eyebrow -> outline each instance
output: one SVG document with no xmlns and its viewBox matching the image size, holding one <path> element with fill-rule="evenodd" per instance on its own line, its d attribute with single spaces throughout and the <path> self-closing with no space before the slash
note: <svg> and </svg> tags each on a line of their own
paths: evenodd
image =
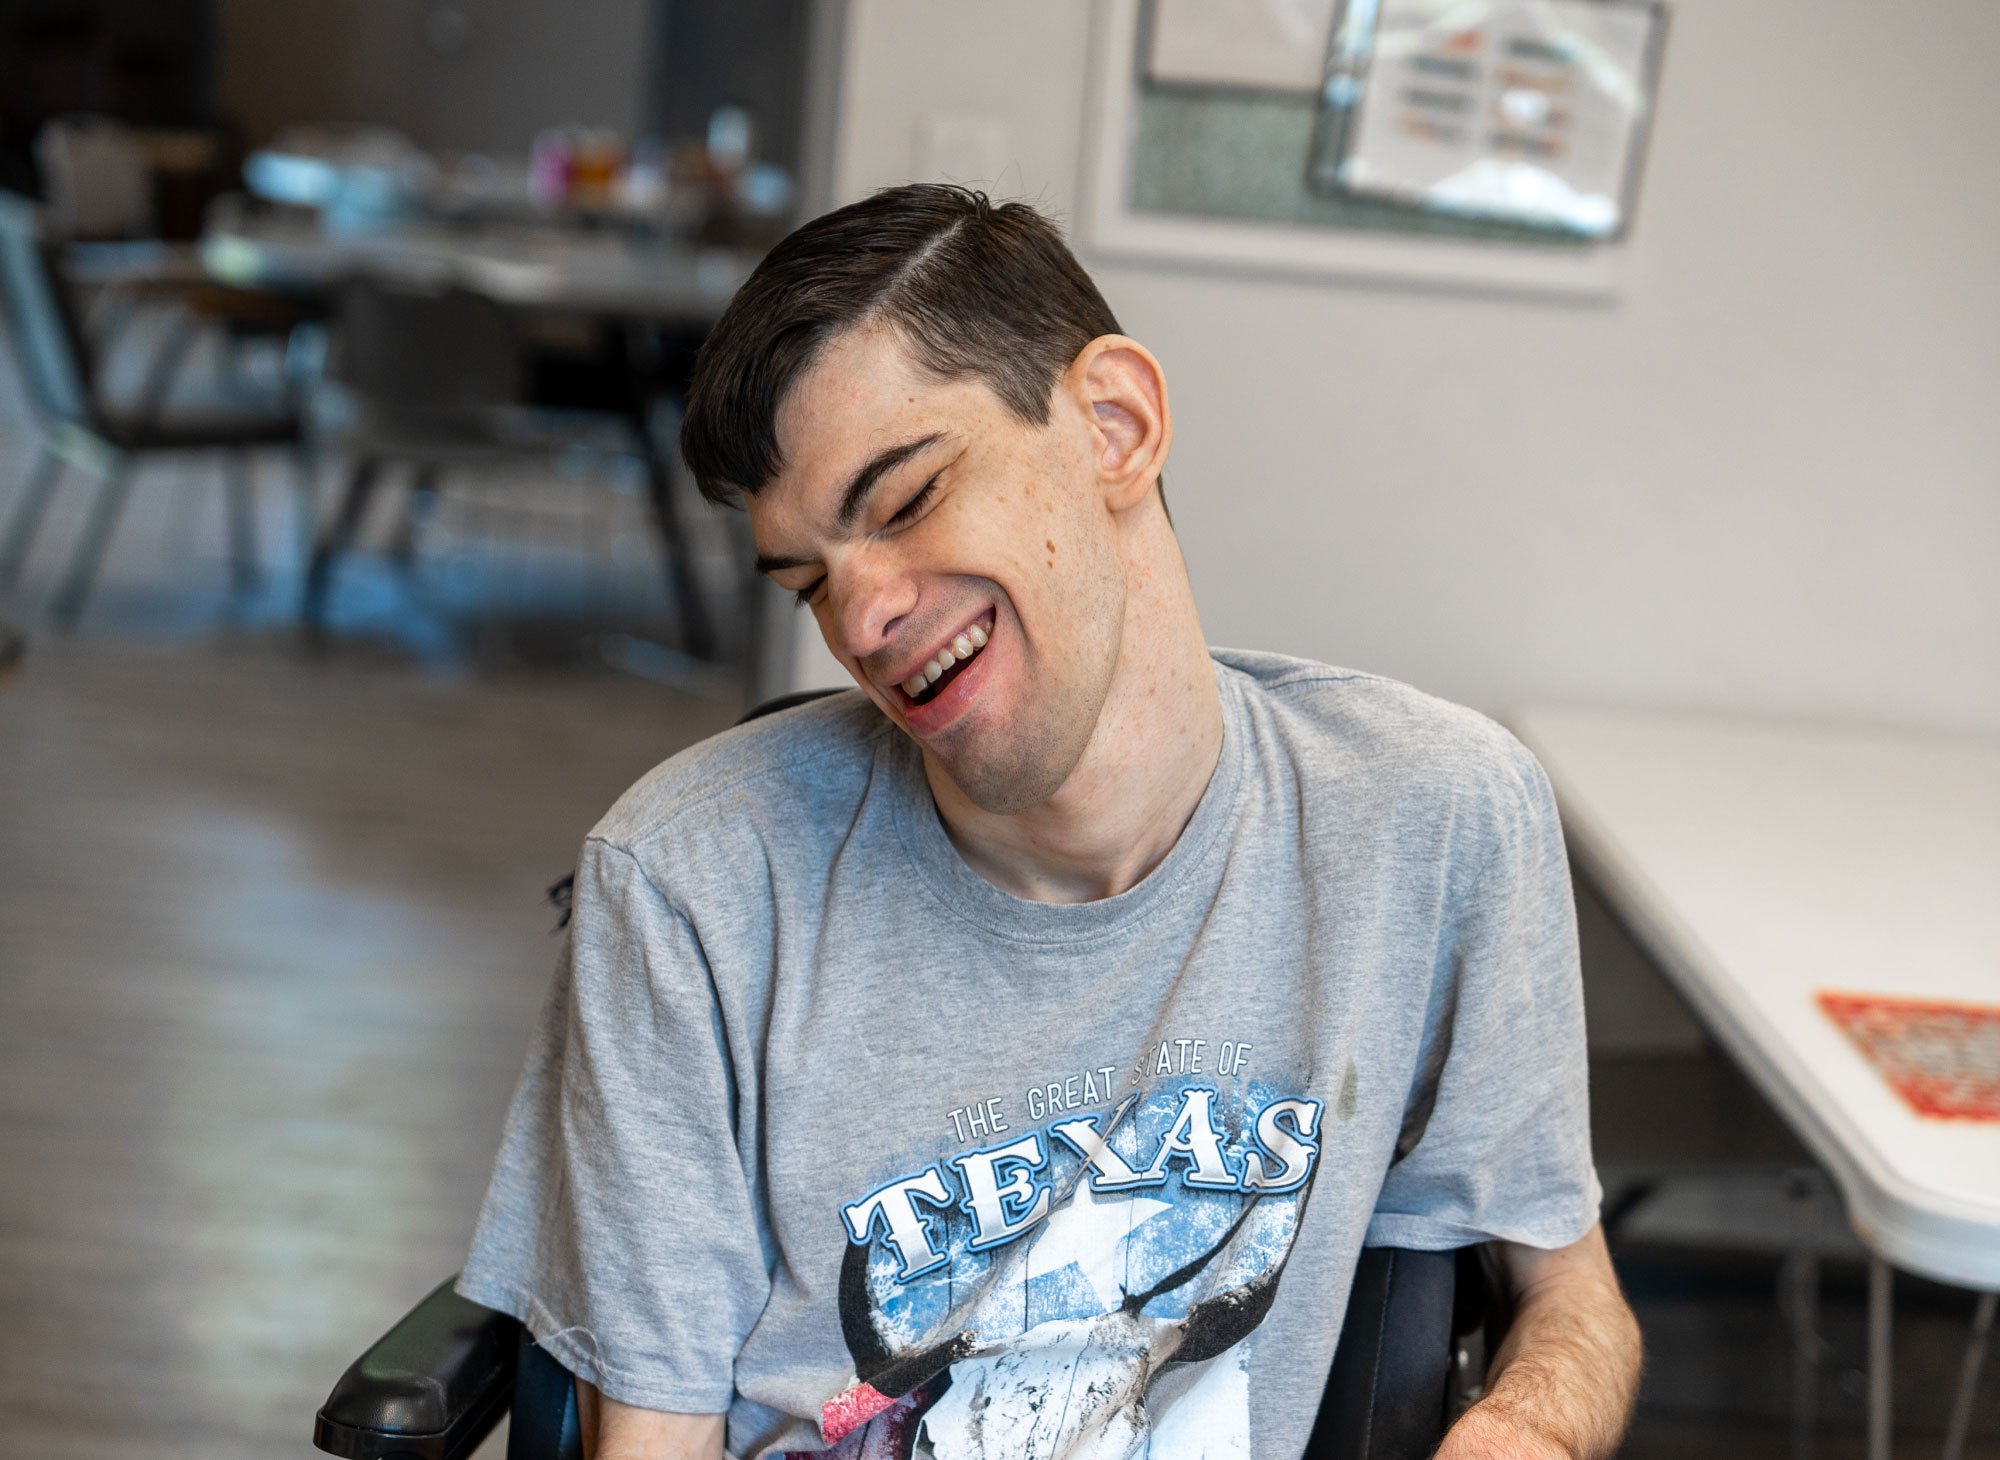
<svg viewBox="0 0 2000 1460">
<path fill-rule="evenodd" d="M 834 519 L 838 527 L 844 530 L 850 528 L 859 516 L 868 496 L 884 476 L 946 438 L 940 430 L 884 449 L 869 459 L 846 483 Z M 758 573 L 769 573 L 805 565 L 812 560 L 793 557 L 759 554 L 754 563 Z"/>
</svg>

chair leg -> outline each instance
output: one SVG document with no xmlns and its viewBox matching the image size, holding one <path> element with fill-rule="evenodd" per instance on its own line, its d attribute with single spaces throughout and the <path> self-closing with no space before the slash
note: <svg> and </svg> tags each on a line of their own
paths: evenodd
<svg viewBox="0 0 2000 1460">
<path fill-rule="evenodd" d="M 247 596 L 256 590 L 260 576 L 257 546 L 255 503 L 255 483 L 246 454 L 241 451 L 230 451 L 225 454 L 225 481 L 229 555 L 233 589 L 239 596 Z"/>
<path fill-rule="evenodd" d="M 650 503 L 661 542 L 668 590 L 679 615 L 683 646 L 694 658 L 711 659 L 715 651 L 714 635 L 692 572 L 689 549 L 675 509 L 670 472 L 658 447 L 653 444 L 649 433 L 643 433 L 642 450 L 648 478 Z"/>
<path fill-rule="evenodd" d="M 64 466 L 63 458 L 56 452 L 44 446 L 24 483 L 22 491 L 10 518 L 4 544 L 0 546 L 0 591 L 10 590 L 18 578 Z"/>
<path fill-rule="evenodd" d="M 353 466 L 345 493 L 333 518 L 322 531 L 307 567 L 301 605 L 301 622 L 309 638 L 317 641 L 323 629 L 327 593 L 334 561 L 350 544 L 364 516 L 377 484 L 382 464 L 379 458 L 370 456 L 358 459 Z"/>
<path fill-rule="evenodd" d="M 292 453 L 292 476 L 294 507 L 294 527 L 296 542 L 296 562 L 302 570 L 308 562 L 313 550 L 317 528 L 319 485 L 318 456 L 310 445 L 299 445 Z"/>
<path fill-rule="evenodd" d="M 406 574 L 413 568 L 416 555 L 416 536 L 419 525 L 428 520 L 436 510 L 443 468 L 439 462 L 426 462 L 418 465 L 409 487 L 404 511 L 398 523 L 389 554 Z"/>
<path fill-rule="evenodd" d="M 115 524 L 123 509 L 130 488 L 131 472 L 129 461 L 122 456 L 114 460 L 105 476 L 64 580 L 52 604 L 52 618 L 64 630 L 75 629 L 88 600 Z"/>
<path fill-rule="evenodd" d="M 183 311 L 176 314 L 169 324 L 136 398 L 135 413 L 140 421 L 149 424 L 157 420 L 174 385 L 186 356 L 195 341 L 197 322 Z"/>
</svg>

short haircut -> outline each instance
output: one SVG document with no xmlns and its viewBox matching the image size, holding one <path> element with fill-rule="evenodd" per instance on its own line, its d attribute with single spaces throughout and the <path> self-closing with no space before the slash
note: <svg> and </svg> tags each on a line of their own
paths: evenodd
<svg viewBox="0 0 2000 1460">
<path fill-rule="evenodd" d="M 696 358 L 681 436 L 682 455 L 705 497 L 723 504 L 760 491 L 783 467 L 775 420 L 786 396 L 834 338 L 861 325 L 887 325 L 902 338 L 915 362 L 942 380 L 975 378 L 987 384 L 1015 417 L 1034 426 L 1048 423 L 1052 394 L 1063 372 L 1092 339 L 1120 332 L 1118 321 L 1049 218 L 1023 202 L 995 205 L 980 192 L 943 184 L 914 184 L 885 189 L 800 226 L 769 253 L 729 304 Z"/>
</svg>

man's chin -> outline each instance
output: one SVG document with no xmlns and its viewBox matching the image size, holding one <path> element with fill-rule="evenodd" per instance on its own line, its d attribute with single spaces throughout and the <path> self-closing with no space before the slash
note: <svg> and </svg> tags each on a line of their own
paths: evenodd
<svg viewBox="0 0 2000 1460">
<path fill-rule="evenodd" d="M 980 810 L 995 816 L 1020 815 L 1045 805 L 1067 780 L 1070 767 L 1056 771 L 1044 766 L 1014 761 L 999 763 L 984 757 L 960 756 L 926 746 L 926 757 L 933 769 L 943 774 L 969 803 Z"/>
</svg>

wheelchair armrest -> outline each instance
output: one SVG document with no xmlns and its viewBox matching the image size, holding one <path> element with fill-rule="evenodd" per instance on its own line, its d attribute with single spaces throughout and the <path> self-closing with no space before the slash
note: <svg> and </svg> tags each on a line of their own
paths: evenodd
<svg viewBox="0 0 2000 1460">
<path fill-rule="evenodd" d="M 1443 1434 L 1454 1356 L 1454 1325 L 1458 1261 L 1456 1253 L 1365 1247 L 1356 1270 L 1334 1360 L 1307 1455 L 1348 1460 L 1422 1460 L 1432 1454 Z"/>
<path fill-rule="evenodd" d="M 511 1402 L 520 1326 L 516 1319 L 458 1297 L 448 1279 L 419 1303 L 348 1368 L 315 1418 L 314 1444 L 323 1451 L 352 1460 L 459 1460 L 483 1439 Z"/>
</svg>

